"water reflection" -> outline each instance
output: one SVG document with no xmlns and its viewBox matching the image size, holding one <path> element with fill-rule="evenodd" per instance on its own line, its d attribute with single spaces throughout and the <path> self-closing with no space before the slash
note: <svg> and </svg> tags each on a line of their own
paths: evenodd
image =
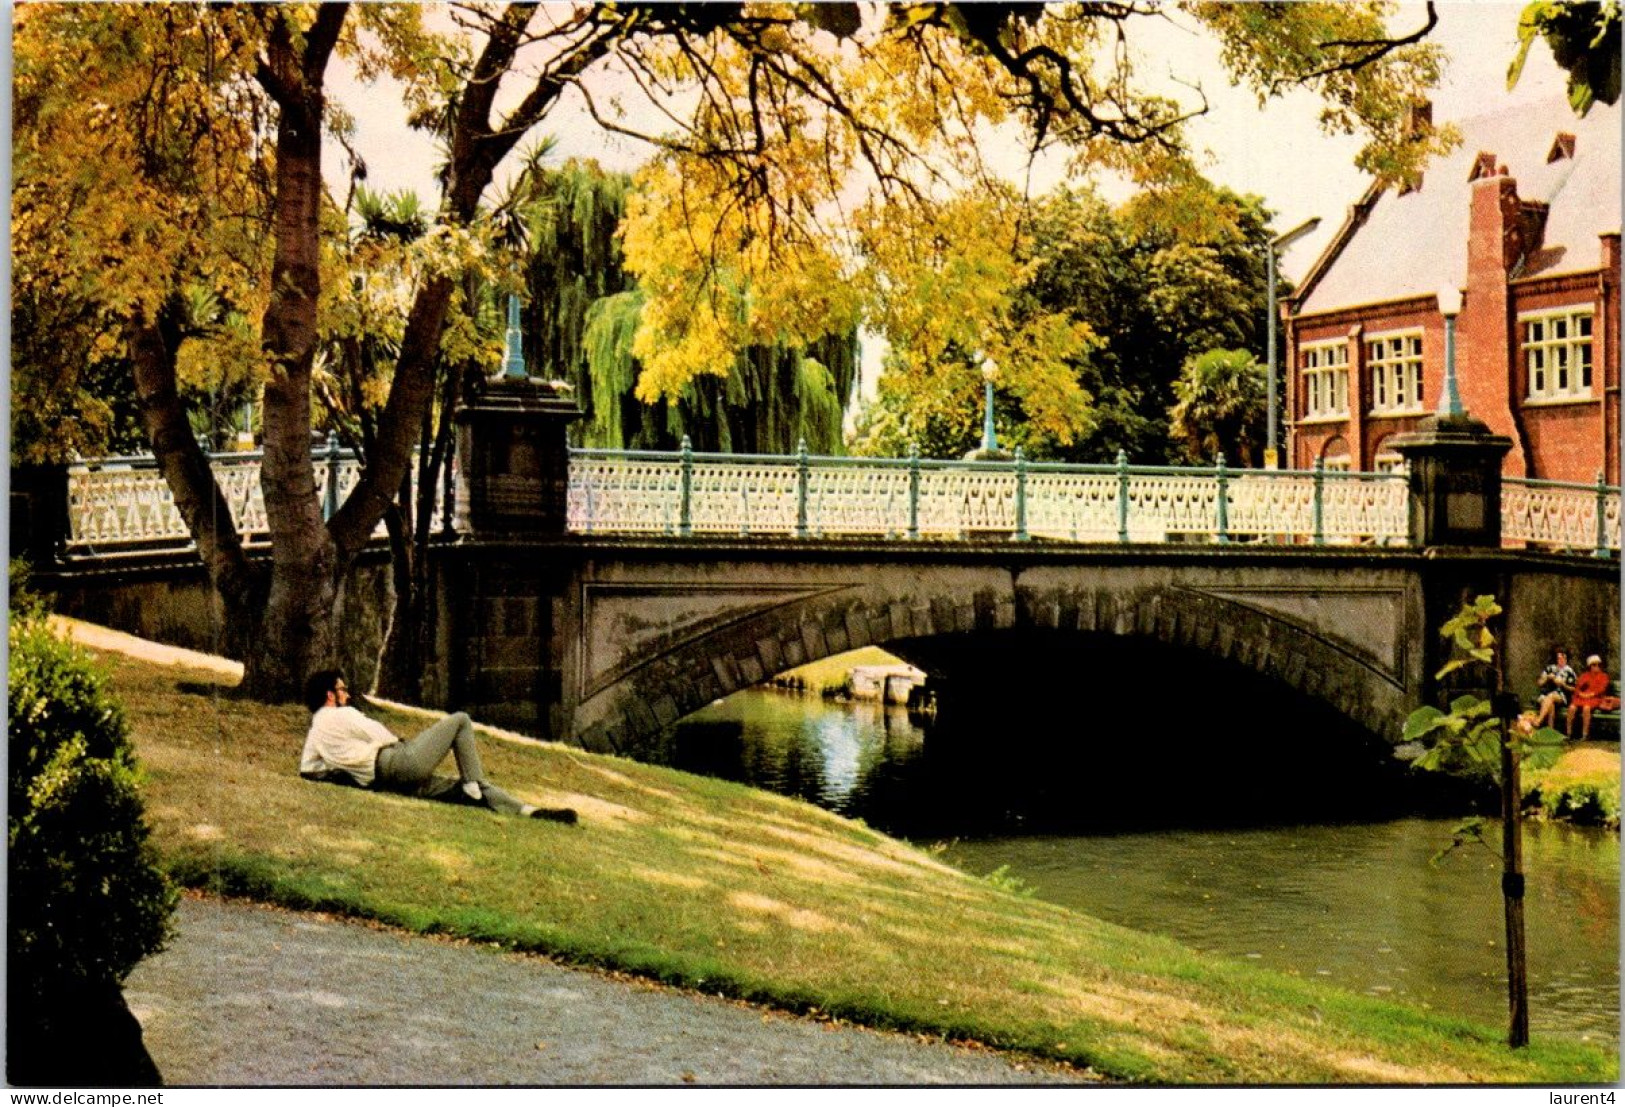
<svg viewBox="0 0 1625 1107">
<path fill-rule="evenodd" d="M 879 782 L 896 766 L 909 762 L 923 747 L 924 733 L 900 706 L 866 702 L 832 705 L 817 699 L 765 690 L 751 690 L 715 703 L 681 722 L 640 755 L 642 759 L 739 782 L 800 798 L 840 813 L 853 814 Z"/>
<path fill-rule="evenodd" d="M 1406 815 L 1403 789 L 1387 768 L 1348 760 L 1354 747 L 1333 742 L 1300 743 L 1284 758 L 1275 747 L 1193 742 L 1176 735 L 1044 746 L 1016 721 L 978 730 L 975 741 L 941 742 L 896 706 L 842 704 L 762 690 L 738 694 L 678 724 L 644 758 L 794 796 L 916 841 L 953 840 L 946 858 L 977 875 L 1006 865 L 1047 899 L 1135 929 L 1167 934 L 1191 946 L 1499 1025 L 1506 1015 L 1498 858 L 1482 848 L 1459 851 L 1437 867 L 1428 860 L 1448 839 L 1453 820 Z M 1617 834 L 1532 824 L 1525 840 L 1532 1024 L 1536 1034 L 1558 1032 L 1611 1042 L 1618 1034 L 1619 840 Z M 1352 819 L 1362 802 L 1371 817 Z"/>
<path fill-rule="evenodd" d="M 1058 732 L 1054 724 L 1012 716 L 938 721 L 927 729 L 903 708 L 872 703 L 832 704 L 769 690 L 752 690 L 722 700 L 681 722 L 639 755 L 645 759 L 796 796 L 909 839 L 1256 824 L 1261 821 L 1300 822 L 1404 814 L 1440 800 L 1441 777 L 1411 774 L 1363 737 L 1316 722 L 1313 741 L 1217 740 L 1200 724 L 1150 734 L 1145 726 L 1115 721 L 1104 707 L 1084 734 Z"/>
<path fill-rule="evenodd" d="M 1483 849 L 1458 851 L 1435 866 L 1428 859 L 1450 838 L 1451 820 L 1409 818 L 1379 823 L 1080 837 L 1030 837 L 954 843 L 945 859 L 978 874 L 1007 864 L 1046 899 L 1131 928 L 1165 934 L 1193 947 L 1331 981 L 1340 986 L 1499 1024 L 1506 1018 L 1500 858 Z M 1533 823 L 1525 834 L 1526 905 L 1532 1031 L 1572 1033 L 1611 1043 L 1618 1035 L 1619 838 L 1614 832 Z"/>
</svg>

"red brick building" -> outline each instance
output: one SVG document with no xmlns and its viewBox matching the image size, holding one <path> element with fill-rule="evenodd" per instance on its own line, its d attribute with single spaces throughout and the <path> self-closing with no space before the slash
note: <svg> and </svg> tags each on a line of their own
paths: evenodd
<svg viewBox="0 0 1625 1107">
<path fill-rule="evenodd" d="M 1387 443 L 1438 407 L 1444 372 L 1444 325 L 1437 296 L 1442 288 L 1460 289 L 1464 299 L 1457 326 L 1457 379 L 1465 409 L 1514 442 L 1503 471 L 1511 476 L 1591 483 L 1602 470 L 1611 484 L 1619 481 L 1621 117 L 1619 108 L 1598 105 L 1582 120 L 1560 99 L 1462 122 L 1463 145 L 1430 163 L 1417 188 L 1368 190 L 1285 306 L 1288 465 L 1306 469 L 1322 458 L 1329 468 L 1386 469 L 1400 462 Z"/>
</svg>

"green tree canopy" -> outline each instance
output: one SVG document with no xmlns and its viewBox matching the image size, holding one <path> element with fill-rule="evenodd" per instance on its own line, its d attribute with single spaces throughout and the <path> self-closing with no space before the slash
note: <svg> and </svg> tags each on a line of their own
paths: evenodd
<svg viewBox="0 0 1625 1107">
<path fill-rule="evenodd" d="M 1587 114 L 1595 102 L 1617 103 L 1621 89 L 1621 32 L 1620 7 L 1617 0 L 1601 2 L 1573 2 L 1569 0 L 1534 0 L 1521 11 L 1518 24 L 1519 48 L 1508 70 L 1507 85 L 1509 90 L 1517 85 L 1536 37 L 1544 39 L 1557 65 L 1568 74 L 1567 84 L 1571 107 L 1580 117 Z"/>
<path fill-rule="evenodd" d="M 1021 446 L 1030 457 L 1084 462 L 1111 462 L 1120 450 L 1139 463 L 1162 463 L 1185 459 L 1175 449 L 1170 424 L 1176 378 L 1189 357 L 1212 348 L 1234 348 L 1263 354 L 1267 294 L 1264 252 L 1271 231 L 1262 200 L 1194 182 L 1182 192 L 1178 213 L 1162 210 L 1168 199 L 1149 195 L 1115 208 L 1091 190 L 1063 188 L 1033 203 L 1033 247 L 1021 296 L 1040 310 L 1063 313 L 1090 332 L 1090 342 L 1068 361 L 1078 389 L 1088 400 L 1088 413 L 1066 442 L 1032 424 L 1021 397 L 1000 387 L 996 404 L 1001 442 Z M 914 441 L 927 456 L 957 456 L 974 444 L 980 432 L 981 381 L 966 358 L 955 389 L 922 394 L 908 387 L 906 366 L 881 378 L 878 400 L 860 421 L 860 450 L 898 456 Z"/>
<path fill-rule="evenodd" d="M 750 345 L 736 353 L 727 375 L 694 378 L 673 398 L 640 399 L 636 393 L 642 364 L 631 348 L 648 298 L 625 267 L 618 233 L 634 183 L 629 175 L 607 172 L 590 163 L 576 161 L 537 173 L 526 192 L 525 209 L 528 215 L 526 353 L 533 375 L 569 381 L 588 416 L 575 431 L 585 446 L 671 450 L 687 435 L 695 449 L 787 454 L 803 439 L 815 453 L 840 453 L 842 415 L 856 381 L 858 348 L 852 333 L 820 336 L 808 346 Z"/>
</svg>

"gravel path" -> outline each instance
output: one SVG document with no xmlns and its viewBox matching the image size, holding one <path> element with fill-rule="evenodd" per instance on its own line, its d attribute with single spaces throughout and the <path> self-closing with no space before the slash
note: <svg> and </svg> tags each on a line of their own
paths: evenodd
<svg viewBox="0 0 1625 1107">
<path fill-rule="evenodd" d="M 560 966 L 546 960 L 256 905 L 188 897 L 180 905 L 177 936 L 168 951 L 137 966 L 125 990 L 166 1083 L 173 1085 L 834 1085 L 1086 1083 L 1083 1074 L 907 1036 L 825 1024 L 717 999 Z"/>
</svg>

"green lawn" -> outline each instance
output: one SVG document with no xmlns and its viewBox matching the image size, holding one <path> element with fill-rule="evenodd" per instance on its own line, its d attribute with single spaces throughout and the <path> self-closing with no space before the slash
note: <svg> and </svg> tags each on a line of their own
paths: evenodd
<svg viewBox="0 0 1625 1107">
<path fill-rule="evenodd" d="M 482 737 L 490 778 L 532 803 L 578 808 L 579 827 L 499 817 L 489 812 L 302 782 L 294 771 L 308 717 L 299 707 L 271 708 L 225 698 L 220 673 L 105 653 L 115 691 L 130 712 L 155 838 L 172 872 L 196 887 L 373 918 L 413 930 L 466 936 L 805 1012 L 967 1039 L 1068 1061 L 1113 1079 L 1159 1083 L 1566 1083 L 1615 1081 L 1618 1057 L 1578 1043 L 1543 1041 L 1515 1053 L 1500 1044 L 1501 1029 L 1468 1024 L 1214 957 L 1007 891 L 946 866 L 920 850 L 803 803 L 739 786 L 554 745 Z M 423 725 L 422 714 L 395 714 L 386 721 L 406 735 Z"/>
</svg>

